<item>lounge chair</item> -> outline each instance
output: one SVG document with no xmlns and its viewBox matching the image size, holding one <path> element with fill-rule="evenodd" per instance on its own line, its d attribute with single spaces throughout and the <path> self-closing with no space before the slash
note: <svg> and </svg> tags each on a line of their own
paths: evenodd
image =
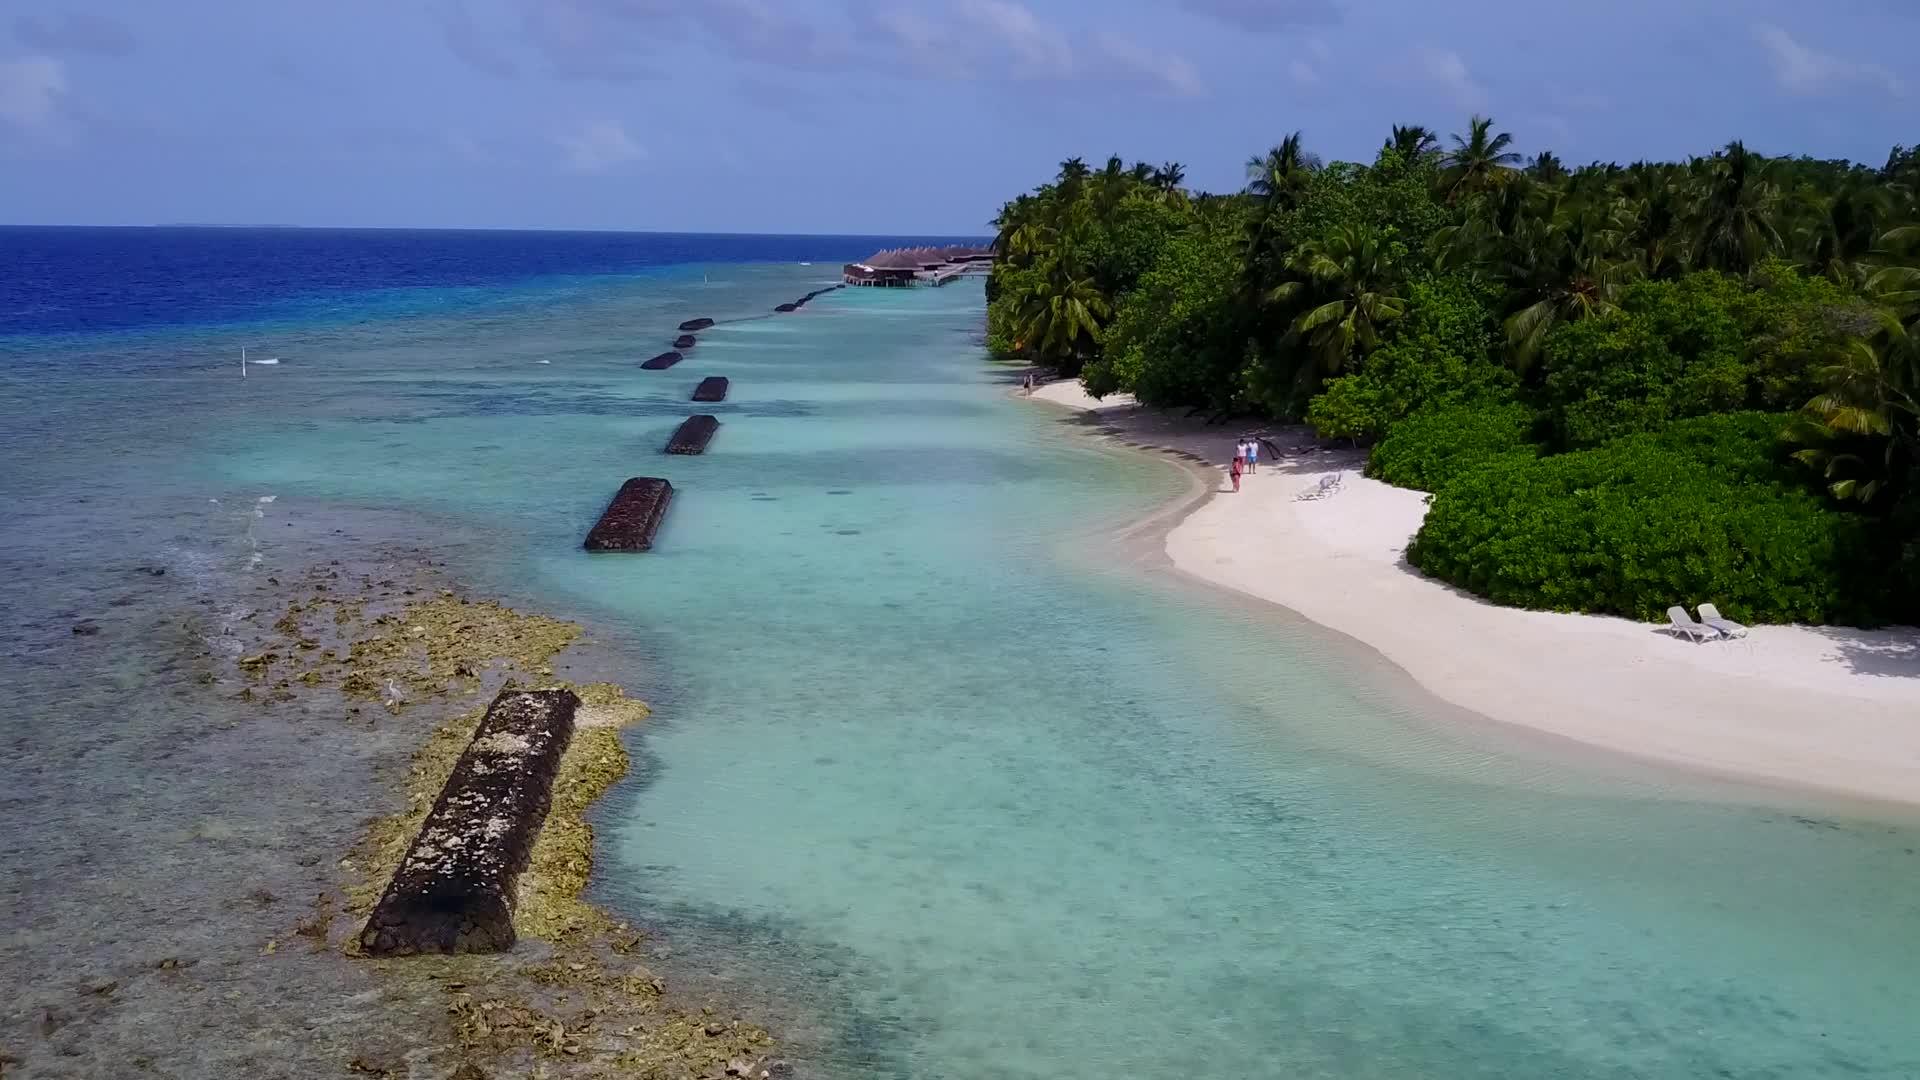
<svg viewBox="0 0 1920 1080">
<path fill-rule="evenodd" d="M 1321 499 L 1336 493 L 1340 489 L 1343 476 L 1340 472 L 1322 476 L 1317 486 L 1303 491 L 1297 494 L 1296 499 L 1300 501 L 1308 501 Z"/>
<path fill-rule="evenodd" d="M 1711 628 L 1728 638 L 1744 637 L 1747 633 L 1747 628 L 1723 617 L 1712 603 L 1700 603 L 1698 607 L 1701 624 Z"/>
<path fill-rule="evenodd" d="M 1714 640 L 1720 636 L 1720 632 L 1714 628 L 1695 621 L 1683 607 L 1677 605 L 1668 609 L 1670 624 L 1669 630 L 1675 634 L 1685 636 L 1697 643 L 1708 640 Z"/>
</svg>

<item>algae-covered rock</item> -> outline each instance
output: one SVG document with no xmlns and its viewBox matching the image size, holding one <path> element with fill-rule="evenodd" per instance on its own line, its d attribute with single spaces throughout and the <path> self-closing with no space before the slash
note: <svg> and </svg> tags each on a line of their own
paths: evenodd
<svg viewBox="0 0 1920 1080">
<path fill-rule="evenodd" d="M 513 917 L 517 882 L 548 812 L 553 781 L 572 735 L 579 698 L 568 690 L 503 691 L 489 707 L 477 731 L 458 761 L 361 934 L 360 945 L 369 955 L 409 955 L 421 952 L 494 952 L 510 948 L 516 939 Z"/>
</svg>

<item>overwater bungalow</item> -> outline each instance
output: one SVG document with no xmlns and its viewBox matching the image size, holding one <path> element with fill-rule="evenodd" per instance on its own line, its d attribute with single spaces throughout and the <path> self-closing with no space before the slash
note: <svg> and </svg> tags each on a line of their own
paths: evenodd
<svg viewBox="0 0 1920 1080">
<path fill-rule="evenodd" d="M 910 287 L 917 284 L 942 285 L 965 273 L 985 271 L 990 268 L 994 255 L 990 248 L 957 245 L 944 247 L 923 247 L 880 251 L 860 262 L 844 265 L 843 280 L 850 285 L 889 287 Z"/>
</svg>

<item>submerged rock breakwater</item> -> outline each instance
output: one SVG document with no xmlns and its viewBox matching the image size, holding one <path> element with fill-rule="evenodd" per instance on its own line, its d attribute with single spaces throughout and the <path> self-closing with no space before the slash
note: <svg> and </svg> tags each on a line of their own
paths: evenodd
<svg viewBox="0 0 1920 1080">
<path fill-rule="evenodd" d="M 549 809 L 553 781 L 572 734 L 579 698 L 570 690 L 503 691 L 492 703 L 360 936 L 361 948 L 370 955 L 504 951 L 514 945 L 514 888 Z"/>
</svg>

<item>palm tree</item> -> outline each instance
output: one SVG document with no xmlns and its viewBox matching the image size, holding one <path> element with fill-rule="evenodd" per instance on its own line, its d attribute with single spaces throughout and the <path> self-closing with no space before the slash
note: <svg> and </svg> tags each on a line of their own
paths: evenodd
<svg viewBox="0 0 1920 1080">
<path fill-rule="evenodd" d="M 1513 173 L 1513 166 L 1522 160 L 1521 155 L 1510 150 L 1513 137 L 1508 133 L 1492 133 L 1493 119 L 1476 115 L 1471 117 L 1468 136 L 1453 135 L 1454 148 L 1443 156 L 1441 163 L 1443 167 L 1442 186 L 1450 201 L 1467 194 L 1494 189 L 1504 185 Z"/>
<path fill-rule="evenodd" d="M 1155 169 L 1150 163 L 1142 161 L 1132 165 L 1128 171 L 1128 177 L 1137 184 L 1151 184 L 1155 175 Z"/>
<path fill-rule="evenodd" d="M 1046 219 L 1050 211 L 1048 201 L 1035 195 L 1023 194 L 1004 206 L 995 222 L 996 234 L 993 246 L 995 251 L 1007 257 L 1017 265 L 1030 265 L 1041 253 L 1050 248 L 1057 232 Z"/>
<path fill-rule="evenodd" d="M 1056 365 L 1067 375 L 1078 371 L 1084 359 L 1101 338 L 1103 323 L 1112 314 L 1109 302 L 1090 276 L 1074 274 L 1064 258 L 1056 257 L 1042 279 L 1033 285 L 1021 300 L 1019 316 L 1020 338 L 1030 352 Z"/>
<path fill-rule="evenodd" d="M 1683 174 L 1675 167 L 1654 165 L 1642 162 L 1629 167 L 1619 189 L 1627 231 L 1624 240 L 1625 249 L 1638 264 L 1638 273 L 1647 278 L 1664 279 L 1678 276 L 1686 270 L 1690 257 L 1689 240 L 1685 226 L 1691 197 L 1685 186 Z"/>
<path fill-rule="evenodd" d="M 1290 325 L 1288 338 L 1307 348 L 1317 361 L 1315 368 L 1303 370 L 1303 374 L 1334 375 L 1378 345 L 1380 327 L 1404 314 L 1406 302 L 1392 291 L 1396 277 L 1389 252 L 1372 230 L 1354 224 L 1333 228 L 1325 237 L 1301 244 L 1288 265 L 1294 277 L 1270 290 L 1267 300 L 1291 308 L 1303 306 Z"/>
<path fill-rule="evenodd" d="M 1093 176 L 1090 182 L 1096 216 L 1102 220 L 1108 220 L 1116 207 L 1135 185 L 1131 174 L 1120 157 L 1116 155 L 1110 157 L 1102 170 Z"/>
<path fill-rule="evenodd" d="M 1853 340 L 1838 361 L 1820 371 L 1828 389 L 1809 402 L 1799 420 L 1787 430 L 1787 438 L 1806 447 L 1792 454 L 1795 459 L 1820 471 L 1833 497 L 1870 503 L 1920 458 L 1920 341 L 1892 315 L 1881 314 L 1879 331 L 1872 340 Z"/>
<path fill-rule="evenodd" d="M 1569 174 L 1563 163 L 1552 151 L 1548 150 L 1536 155 L 1528 165 L 1528 173 L 1536 181 L 1543 184 L 1556 184 L 1567 178 Z"/>
<path fill-rule="evenodd" d="M 1170 194 L 1180 189 L 1185 179 L 1184 167 L 1178 162 L 1169 161 L 1162 164 L 1153 175 L 1153 184 L 1162 191 Z"/>
<path fill-rule="evenodd" d="M 1421 161 L 1438 154 L 1440 147 L 1437 135 L 1428 128 L 1420 125 L 1393 125 L 1390 136 L 1382 148 L 1393 150 L 1406 162 L 1413 163 Z"/>
<path fill-rule="evenodd" d="M 1865 282 L 1865 292 L 1904 321 L 1911 333 L 1920 333 L 1920 223 L 1895 228 L 1887 232 L 1881 239 L 1880 261 Z M 1903 261 L 1894 254 L 1904 250 L 1913 252 Z"/>
<path fill-rule="evenodd" d="M 1250 158 L 1246 165 L 1248 180 L 1246 191 L 1261 198 L 1272 208 L 1277 203 L 1289 203 L 1303 191 L 1308 177 L 1321 168 L 1321 158 L 1304 150 L 1301 133 L 1295 131 L 1263 155 Z"/>
<path fill-rule="evenodd" d="M 1840 284 L 1858 288 L 1871 272 L 1866 260 L 1881 240 L 1891 205 L 1886 187 L 1858 178 L 1827 194 L 1809 192 L 1801 199 L 1805 212 L 1796 234 L 1796 254 L 1803 254 L 1813 270 Z"/>
<path fill-rule="evenodd" d="M 1077 156 L 1061 161 L 1055 187 L 1060 196 L 1069 201 L 1076 199 L 1091 175 L 1091 170 L 1082 158 Z"/>
<path fill-rule="evenodd" d="M 1749 151 L 1736 139 L 1710 161 L 1695 165 L 1703 184 L 1696 216 L 1697 248 L 1700 266 L 1743 275 L 1782 246 L 1778 224 L 1779 192 L 1765 177 L 1766 159 Z"/>
<path fill-rule="evenodd" d="M 1620 255 L 1629 217 L 1623 204 L 1596 207 L 1565 206 L 1547 218 L 1533 221 L 1511 240 L 1501 274 L 1508 291 L 1511 313 L 1505 321 L 1509 363 L 1522 375 L 1532 367 L 1552 329 L 1561 324 L 1618 311 L 1617 301 L 1622 285 L 1636 267 Z"/>
</svg>

